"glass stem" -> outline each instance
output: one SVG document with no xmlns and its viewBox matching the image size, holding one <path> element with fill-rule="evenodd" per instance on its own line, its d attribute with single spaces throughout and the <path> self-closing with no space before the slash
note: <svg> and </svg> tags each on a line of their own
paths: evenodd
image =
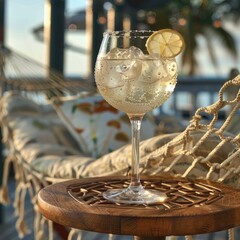
<svg viewBox="0 0 240 240">
<path fill-rule="evenodd" d="M 141 125 L 143 117 L 144 116 L 129 116 L 131 124 L 132 130 L 132 157 L 131 180 L 129 188 L 136 193 L 143 189 L 143 185 L 142 187 L 140 180 L 139 167 L 139 153 L 140 133 Z"/>
</svg>

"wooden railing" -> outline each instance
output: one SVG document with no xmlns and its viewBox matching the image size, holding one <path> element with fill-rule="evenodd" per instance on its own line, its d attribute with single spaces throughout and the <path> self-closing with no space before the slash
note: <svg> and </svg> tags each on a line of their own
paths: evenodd
<svg viewBox="0 0 240 240">
<path fill-rule="evenodd" d="M 177 115 L 182 117 L 191 115 L 195 112 L 197 108 L 206 106 L 213 103 L 217 100 L 218 96 L 218 92 L 223 84 L 227 79 L 222 77 L 217 78 L 205 77 L 182 77 L 178 77 L 178 82 L 175 89 L 173 94 L 167 102 L 160 108 L 160 112 L 164 114 Z"/>
<path fill-rule="evenodd" d="M 194 113 L 197 108 L 211 104 L 216 101 L 218 96 L 218 92 L 220 88 L 227 79 L 222 77 L 215 78 L 207 77 L 186 77 L 178 76 L 178 82 L 174 91 L 171 97 L 159 108 L 160 114 L 172 115 L 184 117 L 188 117 Z M 25 89 L 24 88 L 23 84 L 17 84 L 14 86 L 14 83 L 21 82 L 21 79 L 16 78 L 11 81 L 13 85 L 10 89 L 14 90 L 16 86 L 20 86 L 21 89 Z M 41 77 L 38 79 L 34 79 L 35 81 L 40 83 L 45 81 Z M 89 81 L 89 87 L 91 90 L 94 86 L 93 81 Z M 69 78 L 69 79 L 81 82 L 81 80 L 74 77 Z M 28 89 L 29 92 L 37 90 L 35 89 L 31 89 L 31 84 L 29 84 Z M 88 81 L 86 79 L 85 81 L 84 85 L 88 85 Z M 43 89 L 39 89 L 40 92 Z M 37 84 L 36 88 L 38 88 Z"/>
</svg>

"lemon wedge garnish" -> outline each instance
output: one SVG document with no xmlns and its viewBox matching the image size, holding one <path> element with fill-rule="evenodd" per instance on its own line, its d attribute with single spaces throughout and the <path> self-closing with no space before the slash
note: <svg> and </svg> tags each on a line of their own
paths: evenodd
<svg viewBox="0 0 240 240">
<path fill-rule="evenodd" d="M 185 45 L 184 42 L 182 35 L 178 32 L 172 29 L 163 29 L 153 33 L 147 40 L 146 45 L 147 49 L 150 54 L 158 54 L 162 57 L 169 58 L 175 57 L 183 51 Z"/>
</svg>

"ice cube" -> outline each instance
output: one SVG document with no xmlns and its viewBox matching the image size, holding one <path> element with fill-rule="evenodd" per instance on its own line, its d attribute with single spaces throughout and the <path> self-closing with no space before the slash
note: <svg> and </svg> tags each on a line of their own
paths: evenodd
<svg viewBox="0 0 240 240">
<path fill-rule="evenodd" d="M 103 57 L 108 60 L 107 61 L 109 65 L 107 68 L 109 79 L 119 79 L 118 82 L 113 84 L 113 80 L 111 86 L 122 86 L 123 82 L 128 81 L 137 80 L 141 74 L 142 72 L 142 62 L 140 59 L 144 58 L 144 54 L 143 53 L 140 49 L 133 46 L 128 49 L 114 48 Z"/>
<path fill-rule="evenodd" d="M 110 72 L 115 75 L 117 74 L 121 74 L 121 78 L 126 81 L 128 81 L 136 79 L 140 76 L 142 68 L 142 63 L 139 59 L 143 54 L 141 50 L 135 47 L 131 47 L 128 49 L 113 48 L 105 57 L 108 59 L 113 59 L 112 64 L 116 64 L 114 70 L 115 68 L 116 73 Z"/>
<path fill-rule="evenodd" d="M 102 85 L 106 86 L 104 87 L 113 88 L 121 87 L 123 86 L 125 82 L 120 73 L 116 71 L 116 66 L 118 62 L 118 60 L 114 60 L 108 61 L 110 60 L 103 60 L 105 61 L 98 62 L 98 69 L 100 69 L 101 70 L 96 73 L 100 75 Z"/>
<path fill-rule="evenodd" d="M 145 56 L 143 52 L 141 51 L 142 50 L 134 46 L 131 46 L 128 50 L 128 54 L 130 59 L 141 59 L 145 58 Z"/>
<path fill-rule="evenodd" d="M 133 80 L 137 80 L 141 74 L 142 70 L 142 64 L 141 60 L 135 59 L 131 60 L 125 60 L 121 62 L 121 63 L 116 66 L 116 71 L 120 73 L 121 74 L 123 79 L 127 81 Z"/>
<path fill-rule="evenodd" d="M 104 58 L 107 59 L 134 59 L 145 58 L 145 56 L 141 50 L 141 49 L 138 48 L 134 46 L 129 47 L 131 48 L 126 49 L 118 48 L 114 48 L 109 51 L 105 56 Z"/>
<path fill-rule="evenodd" d="M 125 60 L 127 61 L 122 61 L 121 63 L 116 66 L 116 70 L 118 73 L 122 73 L 123 74 L 128 71 L 131 67 L 133 63 L 134 62 L 130 61 Z"/>
<path fill-rule="evenodd" d="M 127 54 L 127 49 L 115 48 L 112 49 L 106 54 L 104 58 L 107 59 L 126 59 L 127 57 L 126 58 Z"/>
<path fill-rule="evenodd" d="M 164 67 L 164 62 L 160 59 L 155 60 L 150 59 L 152 60 L 143 61 L 142 74 L 141 78 L 139 80 L 142 82 L 149 83 L 153 83 L 167 76 L 167 72 L 165 66 Z"/>
</svg>

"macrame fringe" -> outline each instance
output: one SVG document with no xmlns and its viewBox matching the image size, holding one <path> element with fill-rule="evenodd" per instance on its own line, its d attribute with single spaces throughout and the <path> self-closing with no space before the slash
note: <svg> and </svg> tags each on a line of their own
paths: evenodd
<svg viewBox="0 0 240 240">
<path fill-rule="evenodd" d="M 21 238 L 21 239 L 26 235 L 30 233 L 30 231 L 27 226 L 25 221 L 24 218 L 19 218 L 16 223 L 16 229 L 18 233 L 19 238 Z"/>
<path fill-rule="evenodd" d="M 36 235 L 36 240 L 47 240 L 45 236 L 45 234 L 43 230 L 39 230 Z"/>
<path fill-rule="evenodd" d="M 38 233 L 42 231 L 41 228 L 41 219 L 42 217 L 40 213 L 39 212 L 38 207 L 36 203 L 33 204 L 34 212 L 34 219 L 33 226 L 36 240 L 39 236 Z"/>
<path fill-rule="evenodd" d="M 68 239 L 66 240 L 83 240 L 82 237 L 82 231 L 77 229 L 74 229 L 72 228 L 69 233 L 68 235 Z"/>
<path fill-rule="evenodd" d="M 235 238 L 235 233 L 234 228 L 230 229 L 228 231 L 228 239 L 230 240 L 234 240 Z"/>
<path fill-rule="evenodd" d="M 10 164 L 12 160 L 12 158 L 13 157 L 9 156 L 5 159 L 3 171 L 2 186 L 0 188 L 0 203 L 6 205 L 8 205 L 10 202 L 8 186 L 8 182 L 9 174 Z"/>
<path fill-rule="evenodd" d="M 2 186 L 0 189 L 0 203 L 6 205 L 8 205 L 10 202 L 8 187 L 6 186 Z"/>
<path fill-rule="evenodd" d="M 169 240 L 177 240 L 177 237 L 175 236 L 170 236 L 165 239 Z"/>
<path fill-rule="evenodd" d="M 16 223 L 16 229 L 20 238 L 22 238 L 26 235 L 30 233 L 30 231 L 26 223 L 24 218 L 25 212 L 25 200 L 26 194 L 28 187 L 28 185 L 22 182 L 20 183 L 19 183 L 15 191 L 15 199 L 14 203 L 15 213 L 18 217 L 18 219 Z"/>
</svg>

